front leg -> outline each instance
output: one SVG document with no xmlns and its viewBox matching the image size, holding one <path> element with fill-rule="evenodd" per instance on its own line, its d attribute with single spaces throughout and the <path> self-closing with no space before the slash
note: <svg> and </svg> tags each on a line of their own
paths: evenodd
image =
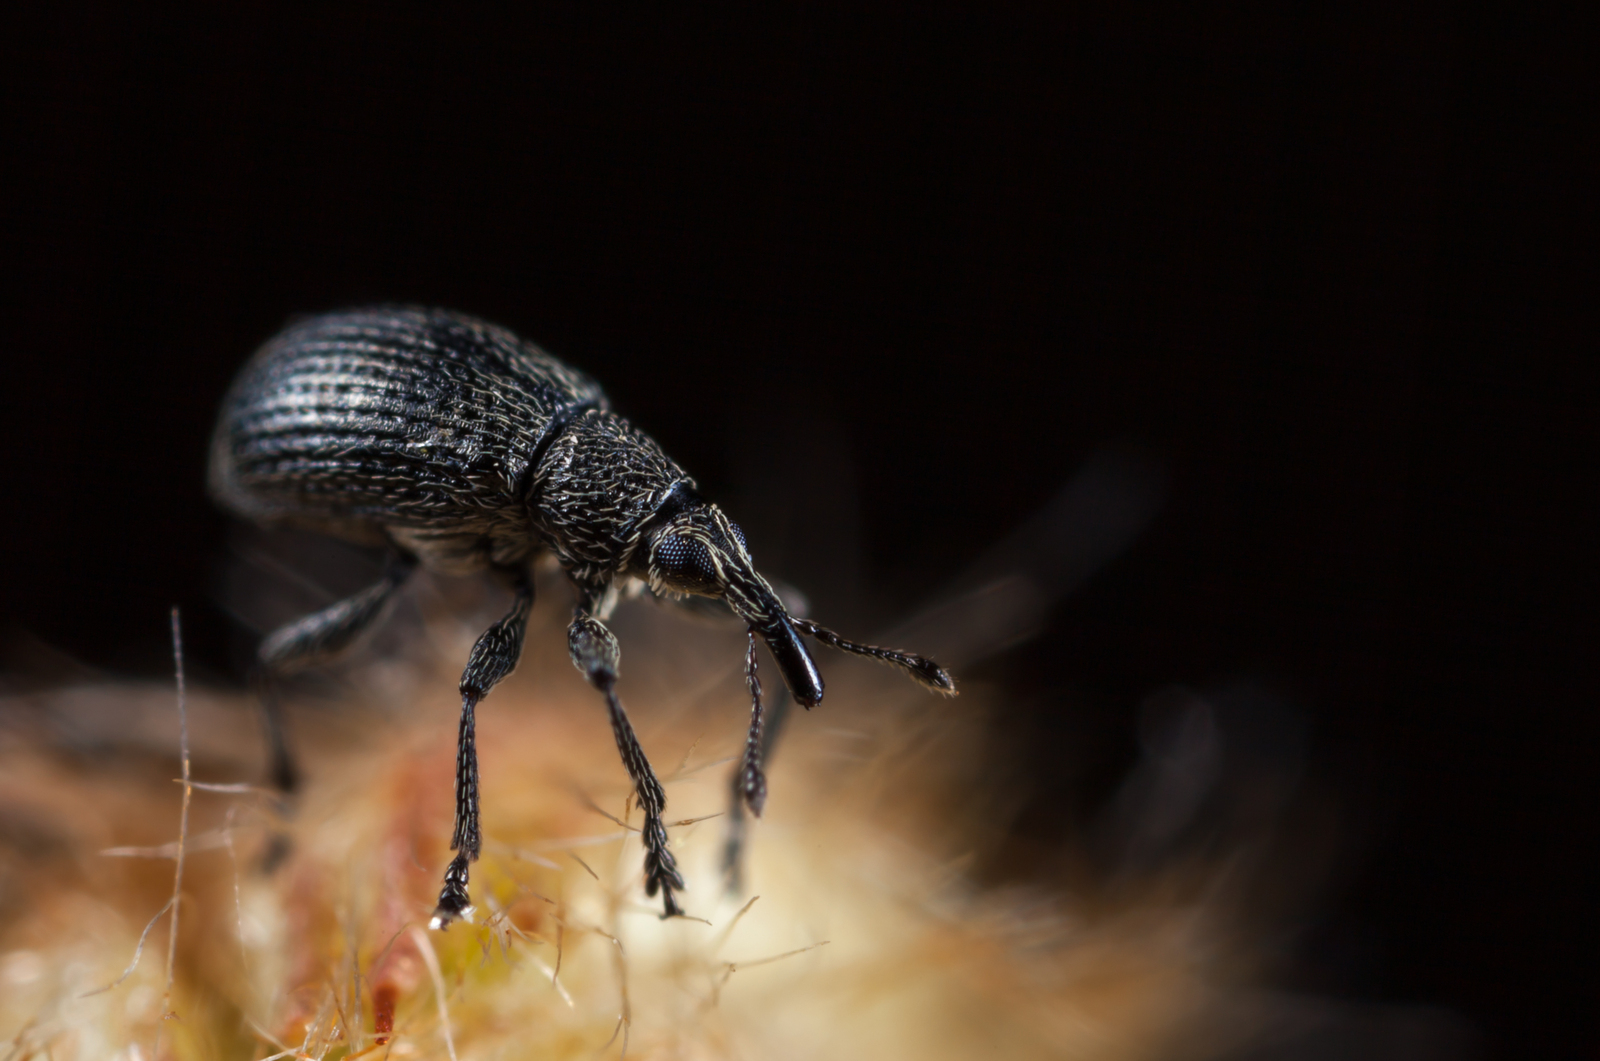
<svg viewBox="0 0 1600 1061">
<path fill-rule="evenodd" d="M 675 900 L 674 891 L 684 889 L 685 885 L 668 845 L 666 831 L 662 818 L 665 802 L 664 791 L 648 761 L 616 693 L 620 650 L 614 634 L 584 607 L 580 607 L 569 627 L 569 650 L 574 664 L 592 685 L 606 697 L 612 729 L 620 755 L 633 783 L 645 815 L 642 838 L 645 854 L 646 894 L 653 897 L 659 889 L 663 895 L 665 918 L 683 914 Z"/>
<path fill-rule="evenodd" d="M 480 636 L 473 648 L 459 687 L 462 698 L 456 771 L 456 807 L 451 849 L 458 852 L 446 871 L 439 901 L 430 925 L 440 930 L 471 909 L 468 890 L 468 868 L 482 850 L 479 817 L 479 776 L 475 740 L 475 708 L 492 687 L 514 670 L 522 649 L 527 621 L 534 599 L 533 585 L 524 571 L 513 576 L 514 602 L 509 612 Z"/>
<path fill-rule="evenodd" d="M 743 864 L 747 827 L 745 815 L 747 802 L 758 818 L 766 793 L 764 766 L 771 757 L 794 703 L 781 681 L 774 691 L 771 704 L 763 711 L 761 705 L 761 684 L 755 677 L 755 664 L 751 654 L 747 654 L 747 679 L 752 695 L 752 718 L 744 755 L 732 776 L 722 863 L 725 884 L 729 894 L 740 895 L 744 890 Z"/>
</svg>

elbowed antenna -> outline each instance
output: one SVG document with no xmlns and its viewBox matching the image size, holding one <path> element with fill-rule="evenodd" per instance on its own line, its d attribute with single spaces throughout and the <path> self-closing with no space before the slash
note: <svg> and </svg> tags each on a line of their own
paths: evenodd
<svg viewBox="0 0 1600 1061">
<path fill-rule="evenodd" d="M 929 658 L 888 648 L 852 642 L 810 620 L 789 616 L 787 621 L 794 629 L 838 650 L 867 657 L 888 664 L 902 668 L 914 679 L 931 690 L 945 696 L 954 696 L 958 694 L 953 677 L 941 666 Z"/>
</svg>

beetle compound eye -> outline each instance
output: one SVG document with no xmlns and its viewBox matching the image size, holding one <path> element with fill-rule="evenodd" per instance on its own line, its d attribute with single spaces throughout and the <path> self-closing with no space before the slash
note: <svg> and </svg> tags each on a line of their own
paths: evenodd
<svg viewBox="0 0 1600 1061">
<path fill-rule="evenodd" d="M 663 573 L 676 574 L 685 568 L 690 560 L 693 543 L 687 539 L 673 535 L 667 535 L 657 546 L 655 556 L 656 563 Z"/>
<path fill-rule="evenodd" d="M 709 552 L 701 541 L 681 535 L 668 535 L 656 546 L 655 561 L 660 573 L 671 581 L 680 585 L 694 586 L 714 584 L 715 570 Z"/>
<path fill-rule="evenodd" d="M 737 524 L 730 521 L 729 526 L 740 547 L 744 550 L 746 554 L 749 554 L 749 547 L 744 533 L 741 528 Z"/>
</svg>

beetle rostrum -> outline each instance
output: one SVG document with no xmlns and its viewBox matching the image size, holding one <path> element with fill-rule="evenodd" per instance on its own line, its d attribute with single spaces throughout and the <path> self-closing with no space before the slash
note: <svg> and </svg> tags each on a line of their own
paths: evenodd
<svg viewBox="0 0 1600 1061">
<path fill-rule="evenodd" d="M 801 637 L 894 665 L 937 693 L 954 694 L 950 674 L 924 657 L 849 641 L 789 611 L 755 566 L 743 533 L 649 437 L 613 411 L 595 381 L 503 329 L 460 314 L 432 309 L 378 306 L 299 320 L 263 346 L 244 367 L 225 401 L 212 447 L 209 485 L 219 504 L 256 523 L 303 527 L 387 550 L 391 559 L 380 583 L 271 634 L 260 644 L 257 667 L 275 784 L 292 791 L 297 779 L 270 679 L 335 655 L 385 614 L 385 606 L 417 566 L 454 574 L 488 569 L 514 594 L 511 609 L 476 640 L 462 677 L 453 852 L 432 924 L 440 928 L 469 911 L 468 870 L 481 851 L 475 723 L 476 706 L 517 664 L 534 595 L 531 566 L 543 553 L 553 554 L 577 591 L 568 639 L 572 662 L 605 701 L 618 749 L 644 813 L 645 890 L 662 894 L 665 917 L 682 914 L 674 893 L 684 888 L 661 818 L 666 798 L 617 696 L 619 645 L 605 623 L 620 591 L 636 585 L 663 599 L 710 598 L 723 602 L 748 628 L 746 675 L 752 698 L 751 726 L 737 777 L 737 793 L 758 816 L 764 801 L 762 696 L 756 669 L 756 637 L 766 643 L 794 700 L 809 708 L 822 701 L 824 682 Z"/>
</svg>

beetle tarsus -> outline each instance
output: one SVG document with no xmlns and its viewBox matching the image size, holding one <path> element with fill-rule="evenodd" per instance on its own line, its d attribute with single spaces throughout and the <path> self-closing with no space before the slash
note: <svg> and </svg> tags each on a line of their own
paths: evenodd
<svg viewBox="0 0 1600 1061">
<path fill-rule="evenodd" d="M 473 908 L 470 902 L 468 890 L 469 866 L 470 858 L 464 850 L 454 858 L 447 868 L 438 904 L 430 922 L 430 928 L 444 929 L 454 920 L 468 916 Z"/>
</svg>

